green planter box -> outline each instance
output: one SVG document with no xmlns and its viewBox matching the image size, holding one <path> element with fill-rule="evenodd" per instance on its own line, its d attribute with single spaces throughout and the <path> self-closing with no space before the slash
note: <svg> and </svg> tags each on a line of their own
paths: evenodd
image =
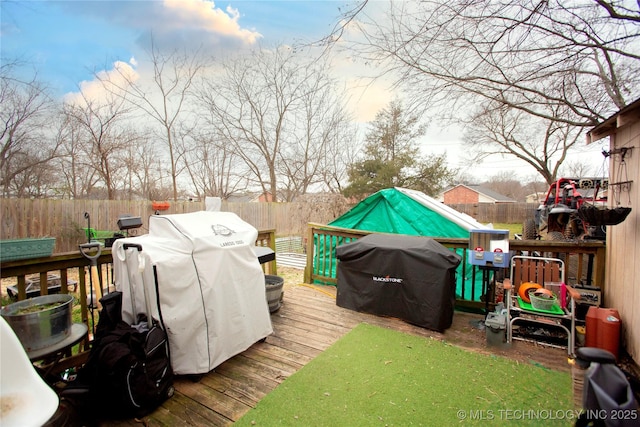
<svg viewBox="0 0 640 427">
<path fill-rule="evenodd" d="M 0 262 L 19 260 L 42 257 L 48 256 L 52 255 L 55 242 L 55 238 L 49 238 L 16 239 L 8 240 L 0 240 Z"/>
</svg>

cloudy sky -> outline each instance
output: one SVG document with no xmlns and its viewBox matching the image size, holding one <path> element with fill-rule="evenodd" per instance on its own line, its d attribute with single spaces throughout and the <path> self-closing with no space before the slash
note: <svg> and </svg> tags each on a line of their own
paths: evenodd
<svg viewBox="0 0 640 427">
<path fill-rule="evenodd" d="M 2 24 L 2 60 L 24 60 L 24 71 L 27 76 L 37 72 L 39 80 L 46 82 L 55 95 L 62 97 L 82 89 L 85 93 L 100 86 L 95 78 L 96 74 L 111 71 L 117 66 L 131 67 L 131 72 L 143 74 L 143 61 L 147 59 L 151 42 L 167 51 L 193 48 L 209 57 L 220 58 L 229 53 L 257 46 L 295 45 L 313 43 L 330 34 L 345 9 L 354 5 L 348 0 L 229 0 L 222 2 L 207 0 L 103 0 L 27 1 L 0 0 Z M 336 70 L 352 89 L 350 104 L 359 123 L 366 123 L 374 119 L 376 112 L 385 107 L 393 96 L 384 83 L 367 85 L 358 79 L 364 73 L 360 67 L 343 58 L 335 60 Z M 384 2 L 372 1 L 372 10 Z"/>
<path fill-rule="evenodd" d="M 316 41 L 329 34 L 344 10 L 351 4 L 348 0 L 316 0 L 274 1 L 228 0 L 224 2 L 203 0 L 102 0 L 26 1 L 0 0 L 1 16 L 1 51 L 3 60 L 22 60 L 28 65 L 25 71 L 31 75 L 35 72 L 60 97 L 91 85 L 96 73 L 112 70 L 115 63 L 125 63 L 135 69 L 138 60 L 145 57 L 152 38 L 159 46 L 180 48 L 189 47 L 197 48 L 214 56 L 260 44 L 268 46 Z M 470 168 L 463 160 L 464 154 L 459 128 L 439 129 L 431 126 L 424 143 L 427 154 L 447 154 L 451 167 L 467 168 L 475 176 L 488 176 L 505 171 L 514 171 L 523 178 L 534 176 L 520 162 L 495 157 Z M 351 93 L 351 106 L 358 121 L 364 123 L 373 120 L 376 112 L 385 107 L 394 95 L 382 81 Z M 363 71 L 343 67 L 338 68 L 342 78 L 354 79 Z M 383 1 L 371 1 L 367 11 L 370 16 L 385 5 Z M 599 163 L 597 147 L 589 147 L 587 158 Z"/>
<path fill-rule="evenodd" d="M 275 44 L 317 40 L 329 33 L 340 14 L 339 9 L 345 3 L 340 1 L 241 1 L 171 0 L 19 1 L 3 0 L 1 4 L 2 28 L 2 58 L 20 58 L 35 65 L 41 78 L 51 84 L 56 91 L 76 91 L 79 82 L 91 79 L 95 70 L 110 68 L 115 61 L 127 61 L 143 55 L 143 49 L 148 48 L 151 35 L 159 45 L 167 47 L 173 44 L 177 47 L 189 46 L 213 53 L 255 45 L 257 43 Z"/>
</svg>

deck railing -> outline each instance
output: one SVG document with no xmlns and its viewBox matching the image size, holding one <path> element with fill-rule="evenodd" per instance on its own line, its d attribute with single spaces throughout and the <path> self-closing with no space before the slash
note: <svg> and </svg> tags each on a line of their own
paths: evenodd
<svg viewBox="0 0 640 427">
<path fill-rule="evenodd" d="M 49 291 L 49 283 L 50 275 L 59 276 L 60 287 L 59 292 L 66 294 L 70 292 L 65 284 L 73 282 L 69 277 L 77 277 L 77 302 L 73 303 L 80 306 L 81 321 L 87 325 L 89 331 L 86 338 L 80 343 L 80 352 L 82 353 L 88 350 L 91 338 L 89 334 L 92 329 L 92 325 L 90 321 L 90 312 L 87 302 L 88 291 L 87 287 L 91 272 L 91 262 L 78 251 L 61 253 L 50 256 L 23 260 L 8 261 L 0 263 L 0 275 L 6 285 L 6 279 L 13 279 L 13 283 L 17 289 L 17 301 L 27 299 L 27 285 L 28 277 L 35 275 L 39 277 L 40 289 L 40 295 L 47 295 Z M 112 257 L 111 248 L 103 248 L 101 254 L 97 259 L 97 283 L 93 283 L 94 289 L 105 289 L 112 284 Z M 261 230 L 258 235 L 255 245 L 269 247 L 275 251 L 275 230 Z M 275 259 L 262 265 L 263 271 L 267 274 L 277 274 L 277 268 Z M 77 366 L 77 362 L 59 364 L 55 369 L 61 372 L 71 366 Z M 13 302 L 3 291 L 2 305 Z M 96 316 L 95 322 L 99 321 Z"/>
<path fill-rule="evenodd" d="M 515 255 L 526 254 L 544 254 L 548 256 L 559 257 L 565 261 L 568 283 L 599 287 L 604 292 L 605 243 L 598 241 L 566 242 L 535 240 L 510 240 L 510 249 Z M 305 283 L 320 283 L 337 285 L 336 270 L 338 261 L 335 256 L 335 247 L 350 242 L 371 233 L 366 231 L 327 226 L 321 224 L 309 223 L 307 235 L 307 260 L 304 277 Z M 456 303 L 458 307 L 486 308 L 486 301 L 494 302 L 494 295 L 485 296 L 490 287 L 478 267 L 467 262 L 468 239 L 452 238 L 433 238 L 438 242 L 461 255 L 462 261 L 458 270 L 458 275 L 462 281 L 459 294 L 466 297 L 458 297 Z M 497 280 L 508 275 L 508 267 L 495 272 Z"/>
</svg>

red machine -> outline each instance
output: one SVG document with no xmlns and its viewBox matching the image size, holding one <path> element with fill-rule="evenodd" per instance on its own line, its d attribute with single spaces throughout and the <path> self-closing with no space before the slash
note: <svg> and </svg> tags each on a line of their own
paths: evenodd
<svg viewBox="0 0 640 427">
<path fill-rule="evenodd" d="M 608 186 L 608 180 L 599 178 L 584 178 L 580 179 L 568 178 L 560 178 L 551 184 L 545 199 L 537 209 L 534 218 L 527 219 L 523 225 L 523 239 L 541 239 L 541 232 L 546 231 L 546 240 L 563 240 L 579 238 L 605 239 L 605 229 L 604 224 L 595 224 L 589 222 L 586 214 L 593 209 L 600 211 L 606 203 L 607 197 L 603 195 Z"/>
</svg>

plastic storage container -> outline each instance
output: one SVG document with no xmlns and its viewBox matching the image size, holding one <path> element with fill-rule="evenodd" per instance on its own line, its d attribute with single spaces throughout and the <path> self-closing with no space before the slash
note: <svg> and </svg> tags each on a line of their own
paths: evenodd
<svg viewBox="0 0 640 427">
<path fill-rule="evenodd" d="M 506 343 L 506 315 L 501 314 L 494 312 L 489 312 L 485 320 L 485 327 L 487 343 L 489 346 L 503 348 L 507 348 L 509 343 Z"/>
<path fill-rule="evenodd" d="M 543 310 L 547 311 L 552 310 L 554 306 L 558 304 L 558 299 L 555 294 L 549 295 L 545 294 L 541 294 L 534 292 L 529 295 L 530 297 L 532 307 L 538 310 Z"/>
<path fill-rule="evenodd" d="M 509 246 L 509 230 L 469 230 L 469 239 L 468 263 L 472 265 L 495 267 L 508 267 L 510 259 Z"/>
<path fill-rule="evenodd" d="M 46 237 L 44 238 L 12 239 L 8 240 L 0 240 L 0 262 L 28 259 L 50 256 L 52 255 L 55 242 L 55 238 L 51 237 Z"/>
<path fill-rule="evenodd" d="M 565 284 L 560 282 L 546 282 L 543 287 L 550 290 L 559 298 L 559 304 L 562 309 L 566 308 L 566 293 L 567 293 Z"/>
<path fill-rule="evenodd" d="M 585 346 L 601 348 L 610 352 L 618 359 L 619 354 L 621 322 L 618 310 L 591 306 L 587 312 L 586 319 L 586 327 Z"/>
</svg>

